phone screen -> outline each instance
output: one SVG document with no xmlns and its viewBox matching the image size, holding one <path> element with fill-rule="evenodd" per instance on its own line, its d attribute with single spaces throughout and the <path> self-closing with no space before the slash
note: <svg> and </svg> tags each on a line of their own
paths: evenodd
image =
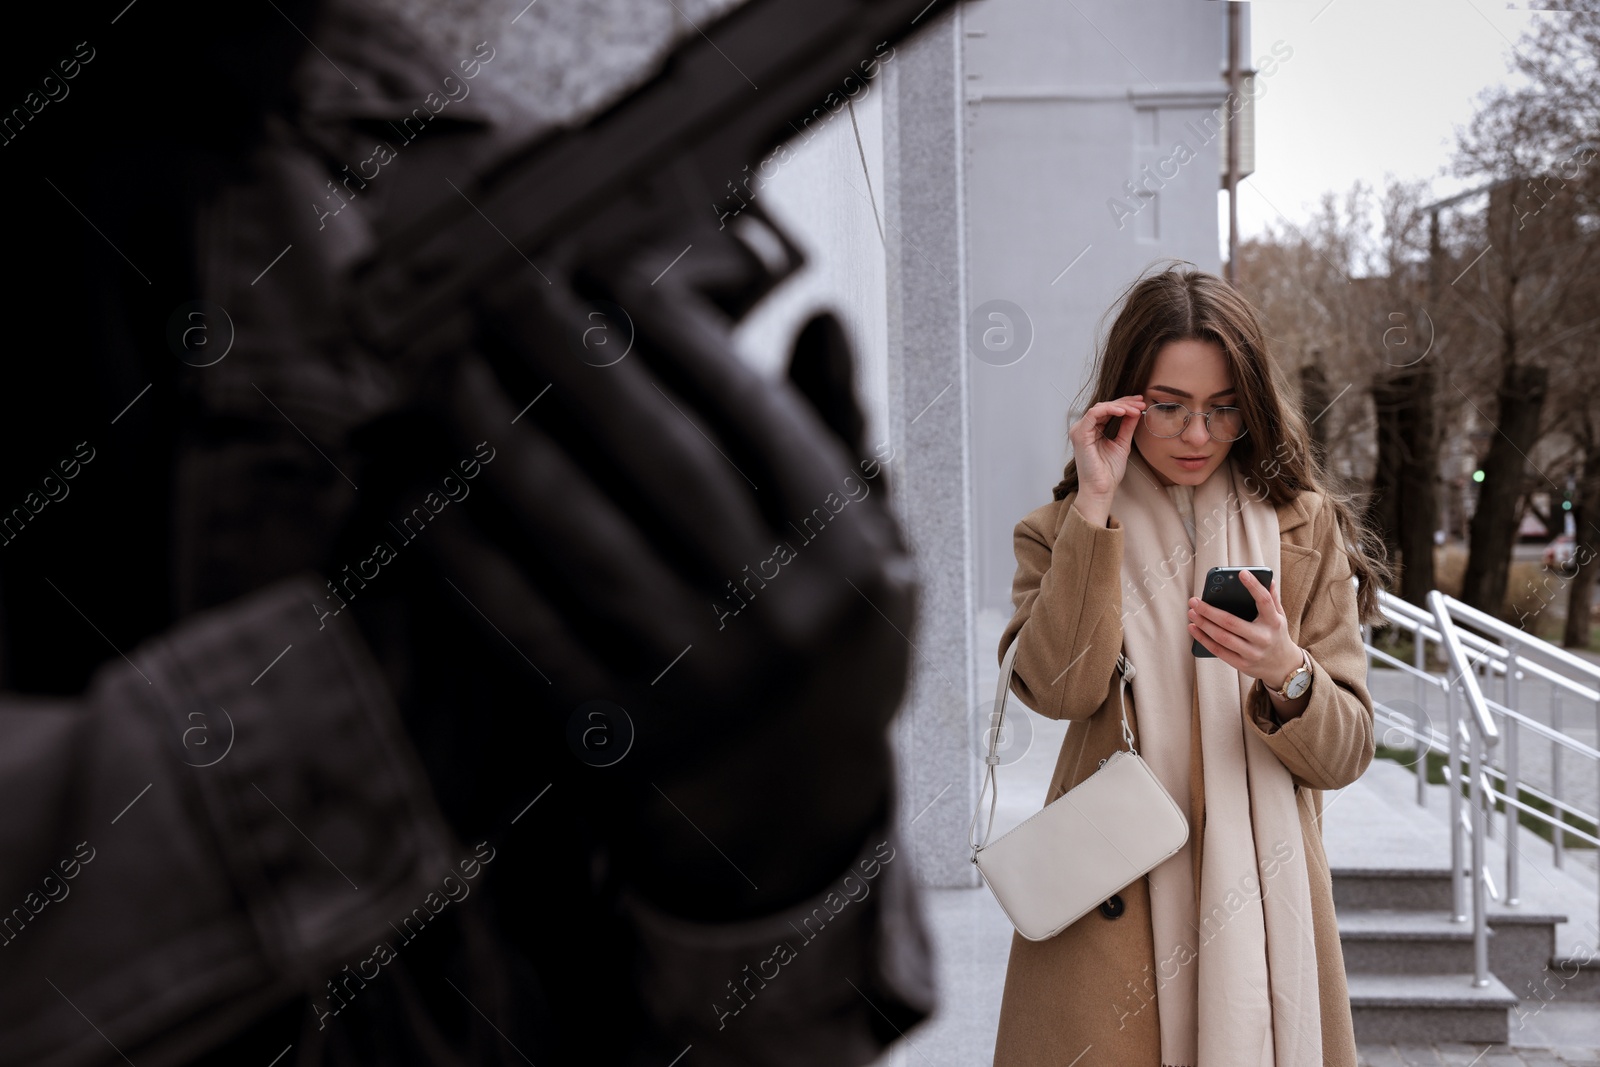
<svg viewBox="0 0 1600 1067">
<path fill-rule="evenodd" d="M 1239 574 L 1248 569 L 1261 583 L 1263 587 L 1270 588 L 1274 572 L 1268 567 L 1212 567 L 1208 572 L 1202 596 L 1203 603 L 1217 607 L 1247 621 L 1253 621 L 1258 613 L 1256 602 L 1250 591 L 1243 584 Z M 1197 657 L 1217 658 L 1195 637 L 1192 641 L 1192 654 Z"/>
</svg>

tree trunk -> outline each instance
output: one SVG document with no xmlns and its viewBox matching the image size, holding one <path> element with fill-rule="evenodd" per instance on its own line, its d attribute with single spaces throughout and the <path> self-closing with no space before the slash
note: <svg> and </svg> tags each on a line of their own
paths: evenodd
<svg viewBox="0 0 1600 1067">
<path fill-rule="evenodd" d="M 1438 470 L 1439 466 L 1439 422 L 1436 403 L 1440 377 L 1437 364 L 1427 361 L 1404 368 L 1397 383 L 1407 394 L 1408 404 L 1402 420 L 1401 438 L 1405 451 L 1398 478 L 1398 522 L 1397 540 L 1405 566 L 1401 576 L 1400 596 L 1411 603 L 1426 608 L 1426 594 L 1435 587 L 1434 556 L 1434 536 L 1439 524 Z"/>
<path fill-rule="evenodd" d="M 1463 581 L 1462 599 L 1468 604 L 1497 617 L 1503 617 L 1518 513 L 1517 503 L 1525 482 L 1527 457 L 1537 439 L 1539 418 L 1547 387 L 1547 370 L 1539 366 L 1506 364 L 1499 388 L 1495 431 L 1482 467 L 1484 474 L 1470 526 L 1469 555 Z"/>
<path fill-rule="evenodd" d="M 1325 413 L 1330 401 L 1330 391 L 1326 374 L 1320 362 L 1315 360 L 1301 367 L 1301 406 L 1303 417 L 1308 421 L 1312 450 L 1319 464 L 1325 462 L 1328 453 L 1327 424 L 1319 417 Z M 1314 355 L 1320 357 L 1320 350 Z"/>
<path fill-rule="evenodd" d="M 1375 376 L 1372 389 L 1376 422 L 1376 457 L 1372 485 L 1372 496 L 1368 505 L 1369 519 L 1381 536 L 1391 559 L 1396 559 L 1403 578 L 1406 560 L 1400 558 L 1400 480 L 1405 458 L 1405 445 L 1402 424 L 1409 398 L 1391 373 L 1386 376 Z"/>
<path fill-rule="evenodd" d="M 1587 450 L 1573 502 L 1576 572 L 1569 583 L 1567 612 L 1562 639 L 1563 647 L 1571 649 L 1589 649 L 1591 630 L 1591 607 L 1596 576 L 1600 569 L 1600 538 L 1595 537 L 1593 523 L 1600 515 L 1600 448 L 1591 447 Z"/>
</svg>

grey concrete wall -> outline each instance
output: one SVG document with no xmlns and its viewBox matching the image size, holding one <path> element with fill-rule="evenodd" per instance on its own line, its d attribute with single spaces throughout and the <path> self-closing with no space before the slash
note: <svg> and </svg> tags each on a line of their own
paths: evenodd
<svg viewBox="0 0 1600 1067">
<path fill-rule="evenodd" d="M 975 794 L 969 741 L 975 696 L 970 467 L 971 371 L 963 340 L 966 308 L 960 46 L 963 9 L 942 16 L 914 41 L 899 48 L 884 95 L 890 435 L 900 453 L 895 466 L 897 503 L 918 556 L 922 587 L 911 690 L 899 724 L 904 818 L 921 879 L 928 884 L 951 886 L 977 883 L 964 840 Z"/>
<path fill-rule="evenodd" d="M 1218 272 L 1218 176 L 1225 145 L 1220 135 L 1205 143 L 1191 129 L 1224 100 L 1225 4 L 1038 0 L 984 0 L 967 8 L 963 40 L 969 313 L 1000 299 L 1020 307 L 1019 329 L 1031 324 L 1032 342 L 1026 353 L 994 351 L 972 360 L 974 525 L 978 604 L 1009 617 L 1013 526 L 1025 513 L 1047 502 L 1068 457 L 1066 430 L 1080 416 L 1100 318 L 1139 272 L 1159 257 L 1176 256 Z M 1129 195 L 1124 183 L 1141 184 L 1145 164 L 1174 175 L 1150 198 Z M 1182 165 L 1171 158 L 1180 139 L 1195 153 Z M 1114 197 L 1129 210 L 1107 206 Z"/>
<path fill-rule="evenodd" d="M 792 142 L 783 168 L 757 190 L 756 198 L 807 252 L 808 263 L 743 322 L 735 339 L 747 361 L 769 375 L 779 375 L 796 329 L 816 308 L 831 307 L 843 317 L 855 346 L 872 455 L 893 454 L 885 475 L 895 508 L 915 548 L 922 587 L 917 623 L 904 635 L 911 646 L 911 680 L 894 734 L 899 768 L 899 814 L 920 879 L 931 885 L 973 885 L 976 879 L 963 844 L 973 798 L 970 713 L 974 705 L 970 527 L 968 385 L 962 338 L 958 39 L 948 15 L 916 43 L 899 47 L 871 88 L 856 100 L 853 125 L 848 110 L 831 117 L 808 142 Z"/>
</svg>

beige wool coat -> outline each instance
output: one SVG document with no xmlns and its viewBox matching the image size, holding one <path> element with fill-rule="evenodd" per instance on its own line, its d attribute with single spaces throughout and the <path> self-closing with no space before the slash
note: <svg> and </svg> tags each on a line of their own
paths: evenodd
<svg viewBox="0 0 1600 1067">
<path fill-rule="evenodd" d="M 1314 925 L 1324 1063 L 1328 1067 L 1356 1067 L 1357 1058 L 1330 877 L 1320 831 L 1323 790 L 1345 786 L 1361 776 L 1374 755 L 1373 711 L 1351 568 L 1342 550 L 1332 508 L 1320 493 L 1306 491 L 1277 510 L 1281 540 L 1280 594 L 1292 640 L 1310 653 L 1315 674 L 1305 712 L 1279 726 L 1261 680 L 1250 688 L 1244 719 L 1292 773 L 1305 847 L 1291 862 L 1307 863 Z M 1097 769 L 1100 761 L 1122 746 L 1115 660 L 1122 649 L 1121 575 L 1124 529 L 1115 515 L 1098 527 L 1073 506 L 1077 493 L 1032 511 L 1015 528 L 1014 614 L 1000 641 L 999 658 L 1019 640 L 1011 692 L 1043 716 L 1071 720 L 1044 803 L 1051 802 Z M 1119 892 L 1125 909 L 1115 918 L 1096 908 L 1052 939 L 1032 943 L 1013 932 L 994 1058 L 997 1067 L 1160 1067 L 1154 950 L 1147 877 Z M 1196 708 L 1188 805 L 1197 885 L 1204 797 Z M 1138 716 L 1131 685 L 1126 690 L 1129 719 L 1138 736 Z M 1188 667 L 1188 647 L 1174 651 L 1173 667 Z M 1138 665 L 1142 669 L 1169 669 L 1167 664 Z"/>
</svg>

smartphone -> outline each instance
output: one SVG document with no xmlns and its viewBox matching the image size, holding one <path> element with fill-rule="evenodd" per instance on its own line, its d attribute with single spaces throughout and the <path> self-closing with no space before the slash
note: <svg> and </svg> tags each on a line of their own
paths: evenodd
<svg viewBox="0 0 1600 1067">
<path fill-rule="evenodd" d="M 1264 588 L 1270 588 L 1273 576 L 1272 569 L 1261 567 L 1231 567 L 1213 567 L 1209 569 L 1201 599 L 1205 603 L 1228 612 L 1246 621 L 1253 621 L 1258 613 L 1256 601 L 1250 591 L 1243 585 L 1240 574 L 1248 569 Z M 1192 654 L 1197 657 L 1217 658 L 1196 638 L 1192 638 Z"/>
</svg>

